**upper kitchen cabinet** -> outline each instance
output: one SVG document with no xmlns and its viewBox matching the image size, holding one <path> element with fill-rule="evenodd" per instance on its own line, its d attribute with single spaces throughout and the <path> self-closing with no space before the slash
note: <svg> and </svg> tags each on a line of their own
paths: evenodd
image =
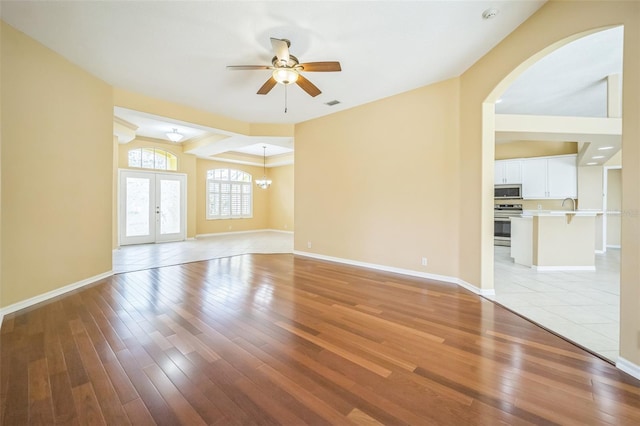
<svg viewBox="0 0 640 426">
<path fill-rule="evenodd" d="M 496 185 L 505 184 L 522 184 L 522 160 L 499 160 L 495 161 L 494 182 Z"/>
<path fill-rule="evenodd" d="M 577 176 L 576 155 L 563 156 L 528 159 L 522 160 L 522 193 L 524 199 L 563 199 L 568 197 L 577 198 Z"/>
</svg>

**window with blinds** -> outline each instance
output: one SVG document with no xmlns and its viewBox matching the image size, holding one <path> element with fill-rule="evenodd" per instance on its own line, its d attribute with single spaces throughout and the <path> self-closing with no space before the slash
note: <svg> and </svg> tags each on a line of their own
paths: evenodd
<svg viewBox="0 0 640 426">
<path fill-rule="evenodd" d="M 233 169 L 213 169 L 207 171 L 207 211 L 206 216 L 208 219 L 252 218 L 252 176 L 245 172 Z"/>
</svg>

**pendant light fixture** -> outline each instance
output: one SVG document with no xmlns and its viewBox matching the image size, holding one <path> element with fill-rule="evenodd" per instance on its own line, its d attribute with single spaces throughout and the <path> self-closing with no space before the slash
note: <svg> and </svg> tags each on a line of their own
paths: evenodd
<svg viewBox="0 0 640 426">
<path fill-rule="evenodd" d="M 263 146 L 263 178 L 261 179 L 257 179 L 256 182 L 257 186 L 262 189 L 268 189 L 270 186 L 273 180 L 267 179 L 266 174 L 266 146 Z"/>
<path fill-rule="evenodd" d="M 167 132 L 166 135 L 170 141 L 171 140 L 173 142 L 178 142 L 184 137 L 182 134 L 178 133 L 176 128 L 172 128 L 174 129 L 170 132 Z"/>
</svg>

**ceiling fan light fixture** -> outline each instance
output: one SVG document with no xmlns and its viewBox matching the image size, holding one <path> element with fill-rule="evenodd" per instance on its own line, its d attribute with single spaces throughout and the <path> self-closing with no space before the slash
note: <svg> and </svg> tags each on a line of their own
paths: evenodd
<svg viewBox="0 0 640 426">
<path fill-rule="evenodd" d="M 166 135 L 170 141 L 171 140 L 173 142 L 178 142 L 184 137 L 182 134 L 178 133 L 176 128 L 172 128 L 174 129 L 170 132 L 167 132 Z"/>
<path fill-rule="evenodd" d="M 273 77 L 278 83 L 286 85 L 291 84 L 296 82 L 298 78 L 298 73 L 296 70 L 289 68 L 278 68 L 273 71 Z"/>
</svg>

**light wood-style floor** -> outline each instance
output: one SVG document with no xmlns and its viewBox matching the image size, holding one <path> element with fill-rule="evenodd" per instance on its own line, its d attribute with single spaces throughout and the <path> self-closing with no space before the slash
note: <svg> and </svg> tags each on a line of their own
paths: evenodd
<svg viewBox="0 0 640 426">
<path fill-rule="evenodd" d="M 0 423 L 8 425 L 43 424 L 183 425 L 276 424 L 440 424 L 640 424 L 640 383 L 609 364 L 504 309 L 457 286 L 282 254 L 266 255 L 260 253 L 120 274 L 37 307 L 6 316 L 1 331 L 0 388 Z"/>
</svg>

